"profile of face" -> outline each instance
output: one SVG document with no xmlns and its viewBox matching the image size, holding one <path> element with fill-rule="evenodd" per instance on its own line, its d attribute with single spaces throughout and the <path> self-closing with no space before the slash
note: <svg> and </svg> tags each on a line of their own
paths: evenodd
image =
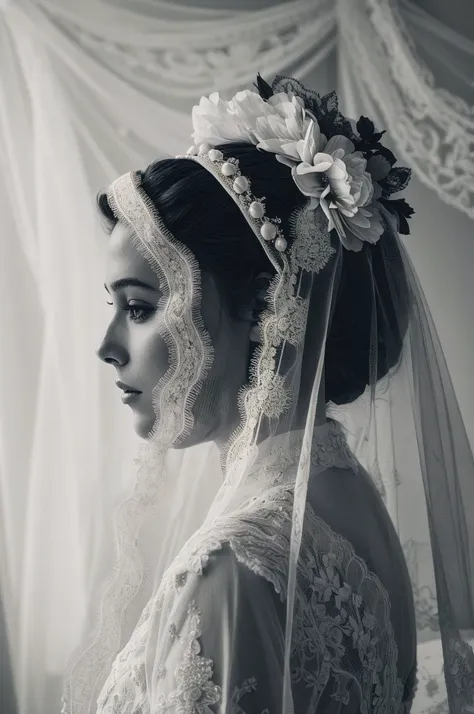
<svg viewBox="0 0 474 714">
<path fill-rule="evenodd" d="M 169 354 L 163 337 L 164 309 L 159 303 L 162 294 L 159 278 L 148 262 L 133 244 L 130 228 L 118 222 L 108 239 L 106 255 L 106 288 L 113 313 L 97 352 L 100 359 L 116 368 L 116 380 L 141 393 L 132 397 L 128 403 L 134 414 L 134 429 L 141 438 L 148 439 L 156 418 L 152 398 L 152 391 L 170 367 Z M 193 407 L 194 425 L 192 433 L 179 444 L 181 448 L 213 440 L 219 445 L 226 441 L 238 420 L 237 393 L 246 380 L 250 346 L 249 333 L 252 325 L 250 320 L 237 322 L 229 316 L 213 278 L 207 273 L 202 273 L 201 280 L 202 295 L 201 308 L 202 319 L 214 349 L 214 360 Z"/>
</svg>

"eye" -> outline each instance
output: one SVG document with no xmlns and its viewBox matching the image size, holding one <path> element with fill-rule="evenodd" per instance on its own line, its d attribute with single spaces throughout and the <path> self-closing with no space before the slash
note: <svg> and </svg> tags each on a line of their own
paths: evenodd
<svg viewBox="0 0 474 714">
<path fill-rule="evenodd" d="M 145 321 L 154 310 L 153 308 L 149 307 L 133 305 L 130 302 L 125 305 L 121 306 L 121 309 L 129 313 L 130 319 L 135 323 L 140 323 Z M 110 302 L 107 302 L 107 305 L 114 305 Z"/>
</svg>

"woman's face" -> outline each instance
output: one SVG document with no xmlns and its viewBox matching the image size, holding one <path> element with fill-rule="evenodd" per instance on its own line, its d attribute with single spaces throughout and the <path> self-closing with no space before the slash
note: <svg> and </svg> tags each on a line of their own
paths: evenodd
<svg viewBox="0 0 474 714">
<path fill-rule="evenodd" d="M 156 418 L 152 401 L 152 391 L 169 368 L 169 355 L 162 333 L 164 310 L 158 303 L 162 295 L 159 279 L 148 262 L 133 245 L 129 228 L 118 222 L 109 238 L 106 257 L 106 286 L 112 311 L 112 317 L 97 352 L 99 358 L 115 367 L 117 380 L 140 392 L 128 404 L 135 416 L 134 429 L 141 438 L 148 438 Z M 219 445 L 225 442 L 238 421 L 237 392 L 246 380 L 249 355 L 249 341 L 250 321 L 236 323 L 229 318 L 212 277 L 204 273 L 202 277 L 202 318 L 214 349 L 214 361 L 197 398 L 193 411 L 195 422 L 193 431 L 180 446 L 184 447 L 212 440 Z"/>
</svg>

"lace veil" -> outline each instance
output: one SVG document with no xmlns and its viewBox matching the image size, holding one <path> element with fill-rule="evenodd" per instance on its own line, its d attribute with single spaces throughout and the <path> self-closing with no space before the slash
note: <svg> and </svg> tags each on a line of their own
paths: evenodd
<svg viewBox="0 0 474 714">
<path fill-rule="evenodd" d="M 199 573 L 212 549 L 221 547 L 226 534 L 247 565 L 252 563 L 252 547 L 244 529 L 238 539 L 232 525 L 265 507 L 266 548 L 287 543 L 288 562 L 263 573 L 279 594 L 285 613 L 281 712 L 313 712 L 319 689 L 316 682 L 302 697 L 295 691 L 295 633 L 301 630 L 300 594 L 304 572 L 308 573 L 311 545 L 305 537 L 305 524 L 312 516 L 306 505 L 309 480 L 327 467 L 323 450 L 332 443 L 346 466 L 361 464 L 376 484 L 407 553 L 417 609 L 420 644 L 429 615 L 431 631 L 439 633 L 450 712 L 474 711 L 474 656 L 463 631 L 474 628 L 474 461 L 437 333 L 415 272 L 399 234 L 405 221 L 379 202 L 380 232 L 376 254 L 360 228 L 359 272 L 373 296 L 368 347 L 359 357 L 366 365 L 367 389 L 348 404 L 327 403 L 328 425 L 317 423 L 318 403 L 329 339 L 333 351 L 345 338 L 330 328 L 336 321 L 349 331 L 351 318 L 338 315 L 338 297 L 344 289 L 344 263 L 348 252 L 335 229 L 328 231 L 328 219 L 323 209 L 304 196 L 285 226 L 274 216 L 266 215 L 264 197 L 252 195 L 251 177 L 241 177 L 238 165 L 217 140 L 178 159 L 197 162 L 213 175 L 240 210 L 265 252 L 274 273 L 260 320 L 261 343 L 252 356 L 250 379 L 238 395 L 241 422 L 220 456 L 210 444 L 184 449 L 179 446 L 193 430 L 193 406 L 213 362 L 213 346 L 201 317 L 200 270 L 195 256 L 172 235 L 140 185 L 139 173 L 132 172 L 117 179 L 108 190 L 109 202 L 117 218 L 132 228 L 135 244 L 159 276 L 162 286 L 163 336 L 170 354 L 170 368 L 154 390 L 155 426 L 136 459 L 136 477 L 116 507 L 116 564 L 97 596 L 95 628 L 71 659 L 65 677 L 65 710 L 69 714 L 91 714 L 106 677 L 151 598 L 161 598 L 180 561 Z M 378 665 L 382 651 L 397 659 L 390 631 L 390 604 L 350 550 L 321 530 L 318 541 L 328 564 L 333 556 L 344 564 L 344 583 L 314 592 L 314 610 L 356 586 L 365 593 L 365 606 L 376 615 L 377 624 L 365 632 L 376 655 L 364 653 L 370 688 L 388 693 L 387 711 L 400 711 L 402 691 Z M 277 89 L 299 94 L 317 115 L 316 95 L 288 82 Z M 422 561 L 410 560 L 410 545 L 424 544 Z M 377 276 L 383 274 L 389 287 L 389 299 L 378 291 Z M 357 600 L 346 600 L 346 616 L 357 617 Z M 408 180 L 386 187 L 385 197 L 405 186 Z M 300 665 L 309 658 L 309 652 L 301 653 Z M 379 711 L 373 702 L 366 711 Z M 313 533 L 323 526 L 315 521 Z"/>
</svg>

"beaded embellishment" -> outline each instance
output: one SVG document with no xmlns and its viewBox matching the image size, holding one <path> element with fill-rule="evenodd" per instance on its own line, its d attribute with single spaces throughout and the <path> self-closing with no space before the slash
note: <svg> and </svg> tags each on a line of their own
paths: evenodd
<svg viewBox="0 0 474 714">
<path fill-rule="evenodd" d="M 238 160 L 232 157 L 224 158 L 223 152 L 203 143 L 200 147 L 192 146 L 185 155 L 179 155 L 175 158 L 195 159 L 199 163 L 205 164 L 206 168 L 215 175 L 221 184 L 233 198 L 241 210 L 250 226 L 259 240 L 264 250 L 278 273 L 282 270 L 281 254 L 287 250 L 287 242 L 280 227 L 281 219 L 277 217 L 269 217 L 266 213 L 265 197 L 255 197 L 251 191 L 251 180 L 241 174 Z"/>
</svg>

